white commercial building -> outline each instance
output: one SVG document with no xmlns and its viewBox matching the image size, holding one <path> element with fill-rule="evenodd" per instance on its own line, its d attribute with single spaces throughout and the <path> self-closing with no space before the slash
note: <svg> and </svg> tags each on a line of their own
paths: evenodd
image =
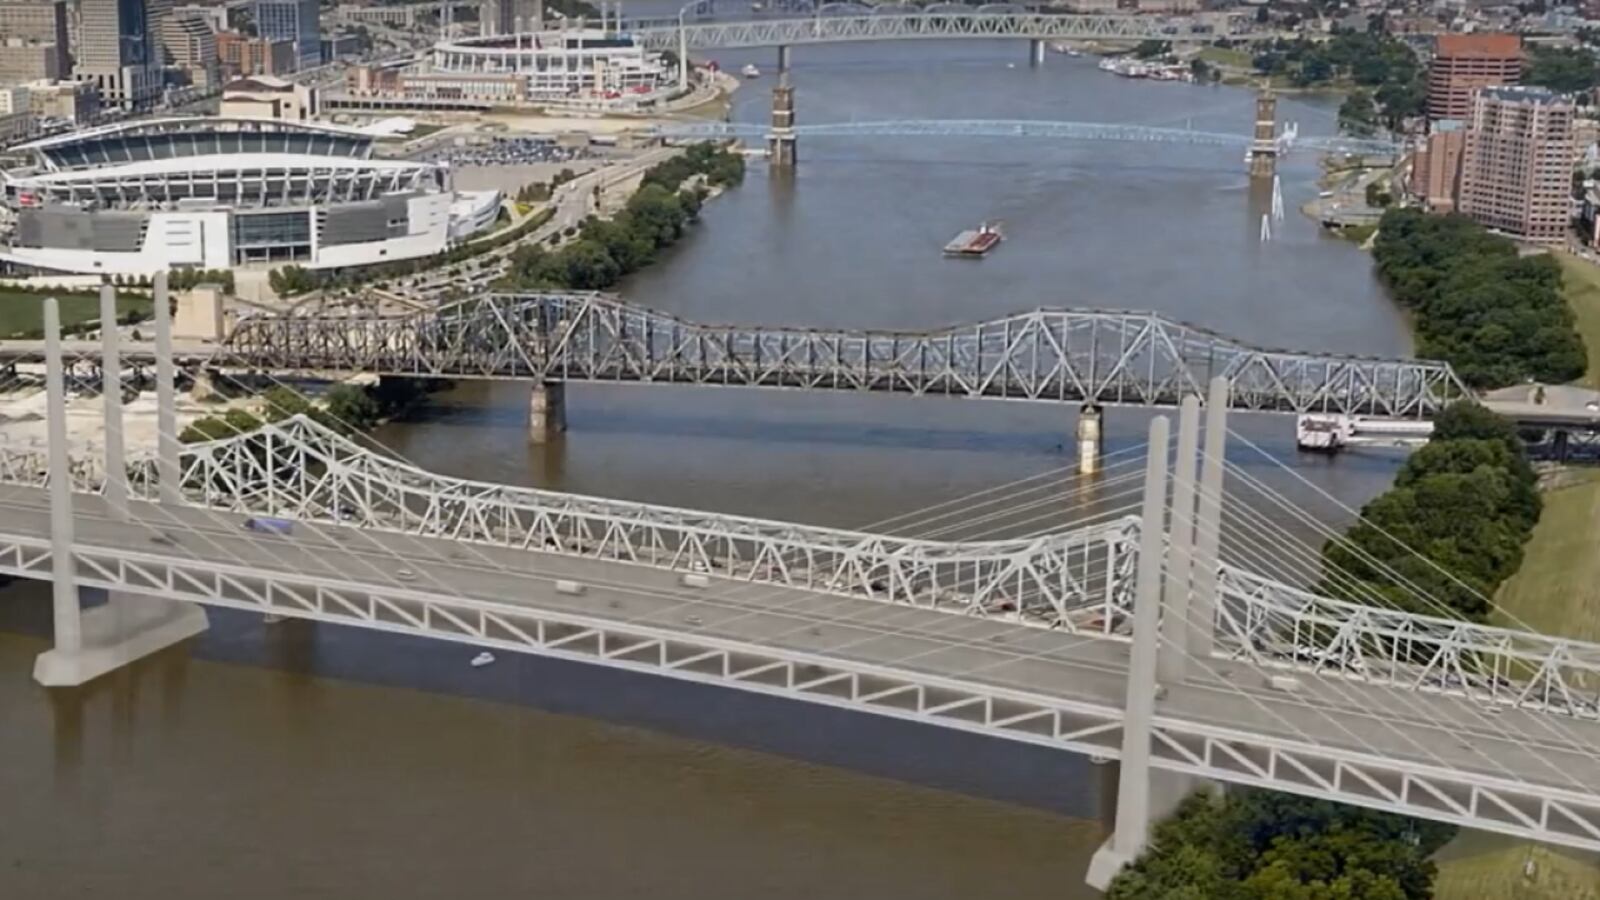
<svg viewBox="0 0 1600 900">
<path fill-rule="evenodd" d="M 371 159 L 371 133 L 301 122 L 217 118 L 144 120 L 45 139 L 24 146 L 34 152 L 35 165 L 3 173 L 3 199 L 11 225 L 0 259 L 19 267 L 54 272 L 148 275 L 178 267 L 221 269 L 251 263 L 291 263 L 309 268 L 357 266 L 430 255 L 485 225 L 484 205 L 499 206 L 499 194 L 460 206 L 461 221 L 451 221 L 459 196 L 449 187 L 447 170 L 426 162 Z"/>
<path fill-rule="evenodd" d="M 504 79 L 520 82 L 517 93 L 532 102 L 548 101 L 610 99 L 651 94 L 673 85 L 673 76 L 658 54 L 648 53 L 630 37 L 592 28 L 470 38 L 438 43 L 433 48 L 428 76 L 439 80 L 455 76 L 468 92 L 474 83 Z M 480 99 L 463 94 L 461 99 Z"/>
</svg>

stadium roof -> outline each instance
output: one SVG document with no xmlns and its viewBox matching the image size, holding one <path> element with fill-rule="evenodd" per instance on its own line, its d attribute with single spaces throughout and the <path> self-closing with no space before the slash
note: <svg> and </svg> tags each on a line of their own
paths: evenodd
<svg viewBox="0 0 1600 900">
<path fill-rule="evenodd" d="M 319 133 L 370 139 L 373 135 L 361 129 L 327 124 L 236 117 L 207 116 L 203 117 L 173 117 L 127 121 L 99 127 L 51 136 L 17 146 L 12 149 L 27 150 L 41 150 L 124 134 L 129 135 L 176 132 L 200 132 L 226 125 L 236 126 L 233 130 Z"/>
<path fill-rule="evenodd" d="M 232 153 L 210 156 L 164 158 L 82 170 L 43 173 L 37 175 L 16 177 L 9 179 L 19 185 L 51 186 L 116 179 L 196 173 L 223 173 L 244 170 L 359 170 L 378 172 L 409 172 L 435 168 L 432 164 L 398 160 L 378 160 L 302 154 L 267 153 Z"/>
</svg>

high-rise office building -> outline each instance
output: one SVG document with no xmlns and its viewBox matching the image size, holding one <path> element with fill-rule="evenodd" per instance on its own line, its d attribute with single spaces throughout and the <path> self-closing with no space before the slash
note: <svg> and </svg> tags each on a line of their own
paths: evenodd
<svg viewBox="0 0 1600 900">
<path fill-rule="evenodd" d="M 74 75 L 76 80 L 93 84 L 99 92 L 102 105 L 131 109 L 148 105 L 156 99 L 161 89 L 161 73 L 148 23 L 144 0 L 80 0 L 80 31 Z"/>
<path fill-rule="evenodd" d="M 195 15 L 184 13 L 174 13 L 162 24 L 161 41 L 167 64 L 186 73 L 189 84 L 214 88 L 218 82 L 220 61 L 215 33 L 207 20 Z"/>
<path fill-rule="evenodd" d="M 1454 211 L 1458 202 L 1462 154 L 1465 147 L 1466 131 L 1463 123 L 1457 120 L 1441 120 L 1432 124 L 1432 131 L 1422 139 L 1414 155 L 1411 176 L 1411 193 L 1420 200 L 1431 213 L 1449 213 Z"/>
<path fill-rule="evenodd" d="M 1472 91 L 1483 87 L 1519 84 L 1521 75 L 1522 51 L 1520 36 L 1510 34 L 1445 34 L 1437 36 L 1435 57 L 1430 65 L 1428 83 L 1427 114 L 1429 119 L 1466 119 L 1472 110 Z"/>
<path fill-rule="evenodd" d="M 1459 211 L 1485 226 L 1531 241 L 1557 243 L 1565 241 L 1571 218 L 1572 131 L 1575 106 L 1571 98 L 1537 87 L 1486 87 L 1474 92 L 1461 166 Z"/>
<path fill-rule="evenodd" d="M 0 85 L 16 85 L 39 80 L 59 80 L 67 74 L 59 67 L 59 48 L 54 43 L 39 43 L 16 38 L 7 38 L 0 42 Z"/>
<path fill-rule="evenodd" d="M 269 41 L 289 40 L 294 43 L 297 67 L 304 70 L 321 64 L 320 8 L 318 0 L 256 0 L 252 8 L 259 37 Z"/>
<path fill-rule="evenodd" d="M 65 0 L 50 2 L 24 2 L 20 0 L 8 0 L 0 3 L 0 38 L 15 39 L 34 44 L 50 44 L 54 46 L 55 59 L 49 66 L 58 73 L 70 72 L 68 12 Z"/>
</svg>

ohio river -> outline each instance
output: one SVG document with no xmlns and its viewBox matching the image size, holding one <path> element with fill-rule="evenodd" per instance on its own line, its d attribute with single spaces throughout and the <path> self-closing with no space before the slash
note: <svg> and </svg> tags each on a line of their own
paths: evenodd
<svg viewBox="0 0 1600 900">
<path fill-rule="evenodd" d="M 44 589 L 16 584 L 0 594 L 0 734 L 8 751 L 0 773 L 0 893 L 16 897 L 675 897 L 1078 898 L 1086 858 L 1099 840 L 1100 770 L 1079 759 L 889 722 L 509 655 L 483 670 L 467 667 L 468 649 L 222 613 L 192 652 L 169 652 L 83 690 L 45 694 L 28 676 L 48 615 Z M 1269 193 L 1249 186 L 1236 150 L 1186 146 L 885 138 L 806 142 L 792 180 L 753 164 L 746 183 L 706 207 L 703 224 L 662 262 L 624 286 L 631 299 L 700 320 L 922 329 L 1045 305 L 1153 309 L 1251 341 L 1295 348 L 1386 354 L 1406 351 L 1403 320 L 1375 283 L 1368 258 L 1291 213 L 1268 245 L 1257 238 Z M 668 388 L 572 388 L 569 435 L 553 448 L 528 447 L 525 386 L 470 384 L 439 397 L 413 421 L 385 428 L 378 438 L 425 466 L 474 477 L 831 525 L 862 525 L 1067 464 L 1073 416 L 1052 406 Z M 1021 42 L 800 48 L 795 72 L 801 121 L 915 118 L 1067 119 L 1248 132 L 1253 98 L 1241 90 L 1119 80 L 1062 55 L 1029 70 Z M 1287 420 L 1241 418 L 1239 428 L 1347 502 L 1359 503 L 1389 481 L 1394 457 L 1296 460 Z M 942 243 L 985 218 L 1004 221 L 1009 240 L 982 262 L 941 260 Z M 1285 99 L 1279 113 L 1309 134 L 1332 129 L 1331 105 Z M 1314 192 L 1315 160 L 1298 157 L 1282 167 L 1290 210 Z M 1108 453 L 1136 445 L 1147 418 L 1111 410 Z M 737 94 L 735 117 L 764 119 L 771 75 Z M 774 62 L 764 53 L 723 55 L 724 67 Z"/>
</svg>

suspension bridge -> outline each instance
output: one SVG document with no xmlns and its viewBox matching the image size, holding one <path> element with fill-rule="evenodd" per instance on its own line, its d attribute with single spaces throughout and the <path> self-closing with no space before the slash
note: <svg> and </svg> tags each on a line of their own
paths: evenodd
<svg viewBox="0 0 1600 900">
<path fill-rule="evenodd" d="M 819 123 L 790 126 L 793 138 L 903 137 L 910 138 L 1003 138 L 1070 141 L 1177 144 L 1227 147 L 1249 150 L 1256 140 L 1251 135 L 1129 124 L 1039 120 L 884 120 Z M 1300 137 L 1297 131 L 1287 131 L 1278 137 L 1279 155 L 1298 149 L 1344 155 L 1393 156 L 1402 149 L 1391 141 L 1337 135 Z M 721 139 L 764 140 L 771 134 L 771 127 L 748 122 L 679 122 L 658 126 L 655 133 L 668 140 Z"/>
</svg>

